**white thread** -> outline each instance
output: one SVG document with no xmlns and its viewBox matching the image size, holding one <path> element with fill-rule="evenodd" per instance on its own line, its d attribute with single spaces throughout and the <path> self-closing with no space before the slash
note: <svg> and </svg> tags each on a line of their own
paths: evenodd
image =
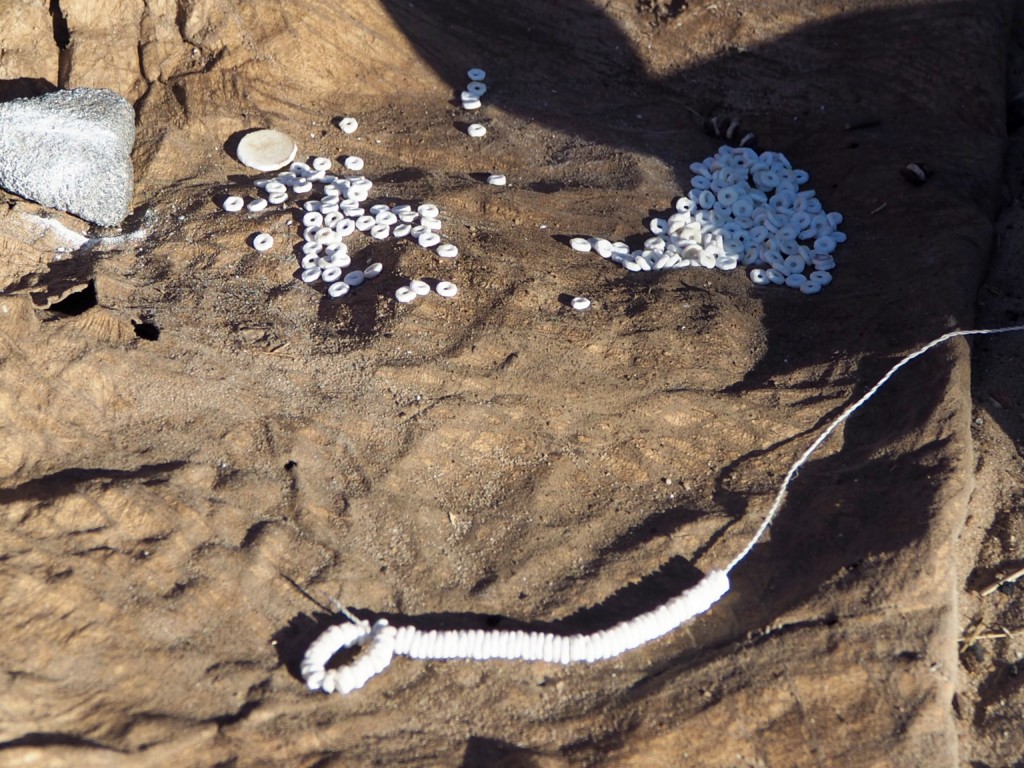
<svg viewBox="0 0 1024 768">
<path fill-rule="evenodd" d="M 939 344 L 956 337 L 975 335 L 996 334 L 1024 330 L 1024 325 L 992 329 L 961 330 L 949 332 L 931 341 L 914 352 L 907 355 L 899 361 L 871 388 L 861 397 L 836 417 L 789 468 L 763 521 L 752 538 L 740 553 L 735 557 L 726 570 L 730 571 L 746 557 L 763 535 L 780 509 L 786 492 L 796 474 L 809 458 L 838 427 L 877 393 L 899 369 Z"/>
<path fill-rule="evenodd" d="M 502 659 L 536 660 L 565 664 L 581 661 L 591 662 L 611 658 L 671 632 L 692 618 L 702 614 L 728 592 L 730 584 L 728 575 L 755 547 L 780 511 L 788 488 L 800 469 L 837 428 L 866 403 L 905 365 L 941 343 L 956 337 L 1024 331 L 1024 324 L 1002 328 L 952 331 L 942 335 L 902 358 L 883 375 L 875 385 L 837 416 L 790 466 L 763 521 L 743 548 L 724 569 L 711 571 L 696 584 L 656 608 L 593 634 L 565 636 L 552 633 L 496 630 L 424 631 L 406 625 L 396 630 L 381 618 L 372 627 L 366 620 L 351 620 L 347 623 L 329 626 L 308 648 L 301 664 L 302 675 L 310 689 L 346 693 L 362 687 L 371 677 L 386 669 L 395 654 L 420 659 Z M 337 651 L 354 645 L 367 647 L 352 662 L 335 670 L 325 671 L 325 665 Z"/>
</svg>

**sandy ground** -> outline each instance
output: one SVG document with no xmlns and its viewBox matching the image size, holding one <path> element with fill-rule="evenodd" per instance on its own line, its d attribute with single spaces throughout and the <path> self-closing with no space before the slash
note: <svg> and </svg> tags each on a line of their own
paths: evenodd
<svg viewBox="0 0 1024 768">
<path fill-rule="evenodd" d="M 1019 125 L 1007 139 L 1006 97 L 1023 88 L 1014 2 L 623 0 L 284 2 L 59 0 L 21 0 L 0 7 L 0 99 L 74 86 L 113 87 L 137 107 L 135 211 L 120 230 L 101 231 L 8 195 L 0 206 L 0 633 L 0 765 L 37 766 L 973 766 L 1024 765 L 1021 587 L 987 588 L 1024 566 L 1022 338 L 953 342 L 909 366 L 802 471 L 770 536 L 735 573 L 733 591 L 705 617 L 637 651 L 595 665 L 398 661 L 351 696 L 311 694 L 296 675 L 305 646 L 336 617 L 334 605 L 423 627 L 521 627 L 592 631 L 651 607 L 730 560 L 758 524 L 786 467 L 839 411 L 904 354 L 948 329 L 1020 322 L 1024 167 Z M 752 285 L 740 271 L 634 274 L 565 245 L 576 234 L 642 240 L 645 222 L 689 186 L 688 164 L 716 150 L 698 115 L 733 115 L 809 174 L 820 199 L 846 217 L 834 283 L 818 297 Z M 340 302 L 297 280 L 295 208 L 227 215 L 217 205 L 226 193 L 252 194 L 254 177 L 228 151 L 241 131 L 268 125 L 291 133 L 304 156 L 363 156 L 377 200 L 436 203 L 459 258 L 445 262 L 410 243 L 369 244 L 358 257 L 384 262 L 386 275 Z M 457 95 L 469 66 L 488 70 L 484 140 L 469 139 Z M 412 276 L 455 281 L 459 297 L 398 306 L 391 294 Z M 935 176 L 914 188 L 898 174 L 908 162 L 925 163 Z M 246 245 L 258 229 L 279 242 L 266 256 Z M 332 121 L 354 114 L 361 130 L 345 136 Z M 594 299 L 586 314 L 565 306 L 574 294 Z M 480 181 L 491 170 L 508 174 L 506 189 Z M 61 227 L 101 240 L 79 247 Z"/>
</svg>

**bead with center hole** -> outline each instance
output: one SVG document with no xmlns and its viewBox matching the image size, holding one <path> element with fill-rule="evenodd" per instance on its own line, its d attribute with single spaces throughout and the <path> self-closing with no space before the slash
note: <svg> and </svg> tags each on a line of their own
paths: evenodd
<svg viewBox="0 0 1024 768">
<path fill-rule="evenodd" d="M 274 242 L 273 237 L 266 233 L 258 233 L 253 239 L 253 248 L 259 252 L 266 252 L 273 246 Z"/>
<path fill-rule="evenodd" d="M 350 286 L 344 282 L 334 282 L 329 285 L 328 289 L 328 293 L 331 297 L 338 298 L 346 295 L 350 290 Z"/>
<path fill-rule="evenodd" d="M 441 297 L 449 298 L 453 297 L 458 293 L 458 289 L 456 285 L 449 281 L 441 281 L 437 283 L 435 290 Z"/>
</svg>

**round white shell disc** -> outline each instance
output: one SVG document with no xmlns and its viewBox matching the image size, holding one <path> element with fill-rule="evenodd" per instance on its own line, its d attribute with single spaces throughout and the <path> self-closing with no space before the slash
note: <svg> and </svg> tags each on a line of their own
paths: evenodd
<svg viewBox="0 0 1024 768">
<path fill-rule="evenodd" d="M 261 171 L 272 171 L 277 170 L 291 163 L 295 158 L 297 151 L 297 147 L 293 139 L 284 133 L 270 129 L 262 129 L 247 134 L 241 138 L 238 144 L 236 156 L 239 161 L 248 167 Z"/>
</svg>

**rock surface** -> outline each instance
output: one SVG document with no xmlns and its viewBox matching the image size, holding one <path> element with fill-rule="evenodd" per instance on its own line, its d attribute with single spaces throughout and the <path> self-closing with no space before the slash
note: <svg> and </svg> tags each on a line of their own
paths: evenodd
<svg viewBox="0 0 1024 768">
<path fill-rule="evenodd" d="M 0 3 L 0 77 L 116 88 L 137 106 L 136 200 L 147 236 L 54 258 L 60 230 L 38 221 L 39 206 L 0 195 L 0 745 L 0 763 L 55 766 L 602 766 L 735 768 L 1014 765 L 1023 753 L 1020 593 L 978 591 L 1023 564 L 1020 337 L 973 342 L 989 366 L 979 372 L 967 342 L 942 348 L 906 367 L 801 473 L 767 539 L 735 573 L 733 591 L 704 618 L 636 652 L 592 666 L 399 660 L 351 697 L 312 695 L 297 677 L 297 660 L 331 617 L 331 601 L 425 627 L 599 628 L 645 608 L 728 561 L 762 517 L 783 471 L 829 419 L 904 353 L 949 328 L 1022 314 L 1019 261 L 1008 261 L 977 300 L 1003 195 L 1005 49 L 1015 24 L 1010 3 L 900 0 L 460 1 L 334 3 L 137 0 L 60 0 L 71 35 L 66 49 L 48 39 L 50 0 Z M 576 234 L 642 239 L 644 217 L 665 210 L 689 179 L 688 164 L 717 148 L 691 111 L 733 114 L 810 174 L 819 199 L 847 217 L 833 285 L 817 297 L 752 286 L 739 271 L 634 275 L 565 245 Z M 307 156 L 363 157 L 377 197 L 436 203 L 459 258 L 446 262 L 410 243 L 371 243 L 352 255 L 385 263 L 385 276 L 338 302 L 297 281 L 295 208 L 226 215 L 218 200 L 255 191 L 225 145 L 233 133 L 268 124 L 289 132 Z M 393 288 L 413 277 L 453 280 L 457 298 L 396 305 Z M 489 92 L 471 117 L 456 106 L 467 68 L 487 69 Z M 913 189 L 898 174 L 908 161 L 935 169 L 930 183 Z M 986 638 L 961 655 L 961 630 L 978 621 Z M 274 235 L 276 248 L 258 255 L 246 242 L 258 230 Z M 353 114 L 361 129 L 346 136 L 331 121 Z M 584 314 L 562 303 L 576 294 L 594 299 Z M 463 133 L 472 120 L 488 124 L 482 141 Z M 488 172 L 506 173 L 507 188 L 482 183 Z"/>
<path fill-rule="evenodd" d="M 101 89 L 78 88 L 0 103 L 0 187 L 40 204 L 70 213 L 102 226 L 119 225 L 129 212 L 133 193 L 133 171 L 131 156 L 135 135 L 135 116 L 132 106 L 113 91 Z"/>
</svg>

